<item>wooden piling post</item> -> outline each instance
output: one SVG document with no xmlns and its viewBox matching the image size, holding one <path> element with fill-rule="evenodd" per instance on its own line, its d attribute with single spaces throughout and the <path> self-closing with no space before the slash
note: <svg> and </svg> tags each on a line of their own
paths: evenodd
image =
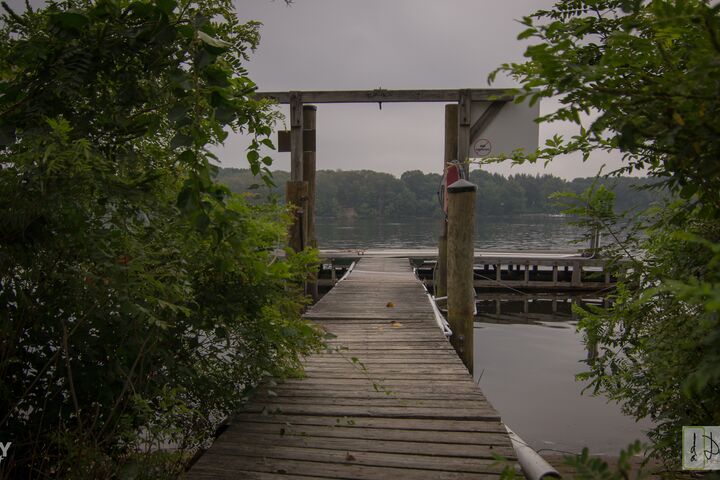
<svg viewBox="0 0 720 480">
<path fill-rule="evenodd" d="M 581 265 L 579 261 L 573 261 L 572 263 L 571 286 L 581 286 L 582 281 L 581 276 L 582 269 Z"/>
<path fill-rule="evenodd" d="M 473 281 L 475 205 L 476 185 L 462 179 L 457 181 L 448 187 L 448 237 L 447 241 L 448 273 L 448 321 L 453 331 L 451 341 L 471 374 L 473 370 L 473 332 L 475 297 Z"/>
<path fill-rule="evenodd" d="M 308 185 L 306 209 L 306 226 L 307 246 L 317 249 L 317 241 L 315 233 L 315 214 L 316 192 L 316 151 L 312 151 L 308 148 L 304 148 L 302 163 L 303 174 L 302 179 Z M 317 107 L 313 105 L 304 105 L 302 108 L 303 124 L 303 130 L 316 130 L 316 117 Z M 313 272 L 308 279 L 307 288 L 307 293 L 312 296 L 313 300 L 317 301 L 319 297 L 317 279 L 317 272 Z"/>
<path fill-rule="evenodd" d="M 449 104 L 445 106 L 445 134 L 444 145 L 443 174 L 447 173 L 447 166 L 453 160 L 457 159 L 458 111 L 458 104 Z M 447 295 L 447 218 L 443 216 L 441 228 L 441 235 L 438 241 L 438 260 L 436 265 L 435 280 L 435 296 L 441 297 Z"/>
<path fill-rule="evenodd" d="M 308 185 L 306 181 L 291 181 L 286 182 L 286 203 L 295 206 L 294 219 L 289 231 L 288 245 L 297 252 L 303 250 L 307 245 L 307 217 L 306 213 L 307 209 Z"/>
<path fill-rule="evenodd" d="M 286 185 L 286 204 L 294 205 L 295 209 L 293 217 L 293 222 L 289 230 L 288 244 L 294 251 L 302 251 L 307 245 L 307 206 L 308 188 L 307 183 L 303 181 L 303 132 L 302 97 L 299 92 L 290 92 L 291 154 L 291 165 L 290 180 Z"/>
<path fill-rule="evenodd" d="M 436 297 L 443 297 L 447 295 L 447 234 L 445 233 L 438 238 L 438 256 L 435 273 L 434 286 L 434 293 Z M 446 222 L 444 218 L 442 222 Z"/>
</svg>

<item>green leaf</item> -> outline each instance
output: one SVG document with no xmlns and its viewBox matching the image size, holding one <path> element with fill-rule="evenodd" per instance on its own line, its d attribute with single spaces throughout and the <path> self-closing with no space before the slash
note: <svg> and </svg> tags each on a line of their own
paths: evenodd
<svg viewBox="0 0 720 480">
<path fill-rule="evenodd" d="M 172 138 L 170 146 L 174 149 L 189 146 L 193 144 L 193 138 L 187 135 L 179 133 Z"/>
<path fill-rule="evenodd" d="M 193 39 L 195 35 L 195 30 L 191 25 L 185 24 L 181 24 L 176 27 L 178 32 L 186 39 L 189 40 Z"/>
<path fill-rule="evenodd" d="M 166 15 L 170 15 L 177 6 L 177 1 L 175 0 L 156 0 L 158 6 Z"/>
<path fill-rule="evenodd" d="M 202 41 L 205 44 L 211 47 L 218 49 L 224 50 L 232 46 L 231 44 L 223 40 L 215 38 L 210 36 L 204 32 L 199 30 L 197 33 L 198 39 Z"/>
<path fill-rule="evenodd" d="M 188 165 L 195 165 L 197 158 L 196 153 L 192 150 L 185 150 L 179 155 L 178 156 L 178 160 Z"/>
<path fill-rule="evenodd" d="M 71 12 L 68 11 L 54 14 L 50 16 L 51 21 L 62 29 L 76 31 L 78 32 L 89 24 L 89 18 L 83 14 Z"/>
<path fill-rule="evenodd" d="M 257 150 L 250 150 L 247 154 L 247 158 L 250 163 L 256 163 L 259 159 L 259 154 Z"/>
<path fill-rule="evenodd" d="M 526 39 L 532 36 L 536 33 L 536 29 L 534 28 L 529 28 L 521 32 L 517 37 L 517 39 L 520 40 Z"/>
<path fill-rule="evenodd" d="M 204 69 L 215 62 L 217 58 L 217 54 L 211 52 L 205 49 L 196 52 L 195 60 L 196 68 L 200 70 Z"/>
<path fill-rule="evenodd" d="M 168 113 L 168 119 L 172 122 L 177 122 L 182 119 L 186 118 L 189 111 L 187 106 L 183 104 L 177 104 L 171 108 Z"/>
<path fill-rule="evenodd" d="M 121 466 L 118 476 L 120 480 L 132 480 L 137 479 L 140 474 L 140 467 L 136 460 L 130 460 Z"/>
<path fill-rule="evenodd" d="M 202 213 L 196 216 L 195 223 L 195 228 L 201 232 L 205 232 L 210 224 L 211 221 L 209 215 Z"/>
</svg>

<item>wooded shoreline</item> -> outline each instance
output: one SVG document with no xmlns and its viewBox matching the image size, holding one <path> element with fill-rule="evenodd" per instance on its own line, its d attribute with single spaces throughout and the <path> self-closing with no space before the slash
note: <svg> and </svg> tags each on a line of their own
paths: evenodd
<svg viewBox="0 0 720 480">
<path fill-rule="evenodd" d="M 318 170 L 317 175 L 317 194 L 316 217 L 321 218 L 396 218 L 441 217 L 441 212 L 437 196 L 441 178 L 440 174 L 422 172 L 418 170 L 404 172 L 399 178 L 387 173 L 364 170 L 347 171 L 337 170 Z M 507 177 L 476 170 L 470 173 L 470 180 L 478 186 L 476 210 L 479 215 L 534 214 L 541 213 L 560 214 L 564 208 L 548 197 L 559 190 L 580 194 L 594 182 L 596 178 L 577 178 L 570 181 L 551 175 L 536 175 L 518 174 Z M 227 185 L 234 193 L 248 193 L 260 203 L 274 197 L 279 202 L 284 202 L 284 186 L 290 173 L 280 170 L 273 172 L 274 187 L 268 188 L 247 169 L 221 168 L 217 176 L 218 182 Z M 663 195 L 656 190 L 647 188 L 659 180 L 642 177 L 619 177 L 597 181 L 616 192 L 616 210 L 644 209 Z"/>
</svg>

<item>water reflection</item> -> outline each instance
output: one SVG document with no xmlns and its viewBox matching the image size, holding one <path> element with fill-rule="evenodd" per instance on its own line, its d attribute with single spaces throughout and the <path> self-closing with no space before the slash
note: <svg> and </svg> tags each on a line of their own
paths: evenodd
<svg viewBox="0 0 720 480">
<path fill-rule="evenodd" d="M 561 322 L 575 321 L 576 317 L 572 311 L 573 304 L 604 306 L 606 301 L 603 297 L 562 294 L 544 294 L 540 293 L 524 295 L 512 293 L 506 294 L 492 292 L 494 293 L 477 293 L 477 302 L 478 320 L 488 323 L 516 323 Z"/>
<path fill-rule="evenodd" d="M 635 439 L 647 440 L 643 432 L 651 425 L 647 422 L 636 423 L 633 419 L 622 414 L 617 404 L 607 402 L 606 398 L 580 394 L 584 385 L 574 379 L 574 375 L 585 370 L 584 360 L 595 353 L 594 347 L 586 348 L 583 344 L 581 335 L 576 331 L 577 321 L 572 312 L 572 303 L 590 303 L 603 306 L 603 298 L 566 295 L 515 295 L 489 293 L 479 294 L 478 311 L 475 326 L 475 376 L 486 396 L 499 411 L 504 421 L 536 449 L 548 449 L 578 452 L 586 445 L 593 454 L 616 454 Z"/>
</svg>

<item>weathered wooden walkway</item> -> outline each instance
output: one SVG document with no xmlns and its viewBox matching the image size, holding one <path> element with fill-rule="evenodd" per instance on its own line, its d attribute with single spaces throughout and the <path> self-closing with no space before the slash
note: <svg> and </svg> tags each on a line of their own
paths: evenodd
<svg viewBox="0 0 720 480">
<path fill-rule="evenodd" d="M 224 478 L 263 479 L 311 478 L 421 480 L 497 478 L 502 467 L 494 464 L 493 453 L 514 460 L 515 455 L 499 415 L 487 401 L 436 324 L 430 304 L 422 286 L 412 273 L 408 259 L 364 257 L 347 279 L 336 286 L 306 314 L 337 337 L 330 342 L 336 351 L 316 355 L 306 359 L 306 378 L 286 380 L 275 386 L 264 386 L 187 474 L 192 479 Z"/>
</svg>

